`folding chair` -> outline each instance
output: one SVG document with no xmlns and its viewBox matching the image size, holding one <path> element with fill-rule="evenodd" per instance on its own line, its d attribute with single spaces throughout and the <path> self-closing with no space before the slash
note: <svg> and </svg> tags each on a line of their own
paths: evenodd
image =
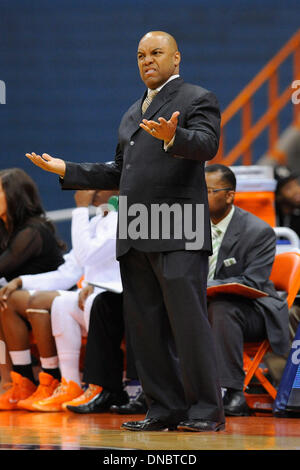
<svg viewBox="0 0 300 470">
<path fill-rule="evenodd" d="M 255 394 L 245 393 L 245 398 L 250 409 L 255 410 L 272 411 L 272 406 L 273 402 L 276 397 L 277 391 L 266 377 L 264 371 L 261 367 L 262 360 L 267 351 L 271 349 L 269 341 L 267 339 L 259 343 L 245 343 L 244 348 L 244 369 L 245 371 L 244 392 L 254 375 L 267 393 L 263 394 Z M 296 296 L 300 288 L 300 254 L 295 252 L 286 252 L 284 253 L 276 254 L 270 278 L 273 282 L 277 291 L 283 291 L 287 293 L 287 302 L 289 309 L 293 304 Z"/>
</svg>

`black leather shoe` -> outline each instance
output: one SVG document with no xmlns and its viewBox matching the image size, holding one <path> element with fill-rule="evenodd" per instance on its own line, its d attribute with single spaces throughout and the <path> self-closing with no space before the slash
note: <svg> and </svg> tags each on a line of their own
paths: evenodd
<svg viewBox="0 0 300 470">
<path fill-rule="evenodd" d="M 204 420 L 196 419 L 191 419 L 189 420 L 183 421 L 178 424 L 177 429 L 187 431 L 202 432 L 215 431 L 215 432 L 226 429 L 225 428 L 225 423 L 208 421 Z"/>
<path fill-rule="evenodd" d="M 243 391 L 234 390 L 229 388 L 224 396 L 223 401 L 225 416 L 249 416 L 250 413 Z"/>
<path fill-rule="evenodd" d="M 117 392 L 111 392 L 107 390 L 103 389 L 102 392 L 93 397 L 90 401 L 84 404 L 76 406 L 67 405 L 67 409 L 73 412 L 82 414 L 93 413 L 101 413 L 108 412 L 110 408 L 113 404 L 122 405 L 128 403 L 129 399 L 128 395 L 125 391 Z"/>
<path fill-rule="evenodd" d="M 171 423 L 161 418 L 146 418 L 145 420 L 139 421 L 132 421 L 126 422 L 122 424 L 121 428 L 132 431 L 161 431 L 168 430 L 172 431 L 177 429 L 177 424 Z"/>
<path fill-rule="evenodd" d="M 123 414 L 132 414 L 130 415 L 137 414 L 146 414 L 148 410 L 148 407 L 146 403 L 145 396 L 143 392 L 141 392 L 136 398 L 136 399 L 131 401 L 127 404 L 121 406 L 115 405 L 111 406 L 110 410 L 112 413 Z"/>
</svg>

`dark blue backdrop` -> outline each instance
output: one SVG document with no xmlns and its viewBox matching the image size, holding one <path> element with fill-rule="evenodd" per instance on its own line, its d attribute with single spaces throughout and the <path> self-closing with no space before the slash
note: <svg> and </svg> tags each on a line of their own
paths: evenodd
<svg viewBox="0 0 300 470">
<path fill-rule="evenodd" d="M 7 104 L 0 106 L 0 168 L 15 166 L 24 168 L 38 183 L 45 207 L 49 210 L 73 206 L 73 193 L 60 191 L 55 175 L 47 174 L 36 168 L 23 156 L 27 151 L 45 152 L 74 161 L 104 161 L 113 159 L 119 121 L 122 114 L 143 92 L 143 85 L 140 81 L 136 63 L 136 49 L 140 37 L 149 30 L 165 30 L 174 35 L 178 41 L 182 56 L 181 75 L 188 81 L 199 84 L 217 93 L 222 110 L 299 27 L 300 6 L 298 0 L 183 0 L 146 0 L 0 0 L 0 79 L 5 81 L 7 89 Z M 69 225 L 59 227 L 64 238 L 69 242 Z M 264 148 L 262 143 L 257 154 Z"/>
</svg>

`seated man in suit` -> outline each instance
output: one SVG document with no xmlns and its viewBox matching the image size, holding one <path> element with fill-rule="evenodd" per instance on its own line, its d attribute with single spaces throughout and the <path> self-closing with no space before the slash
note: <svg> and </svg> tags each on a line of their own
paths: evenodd
<svg viewBox="0 0 300 470">
<path fill-rule="evenodd" d="M 243 392 L 244 373 L 243 368 L 243 341 L 258 341 L 268 337 L 274 351 L 281 355 L 288 351 L 288 313 L 287 304 L 277 294 L 269 278 L 275 254 L 276 237 L 271 227 L 260 219 L 253 215 L 233 205 L 236 185 L 235 174 L 225 165 L 214 164 L 205 167 L 213 240 L 213 254 L 209 259 L 208 286 L 236 282 L 267 292 L 269 297 L 253 300 L 244 297 L 229 295 L 221 295 L 208 299 L 208 311 L 214 334 L 216 338 L 218 361 L 220 368 L 221 383 L 224 393 L 224 406 L 226 415 L 236 416 L 248 414 L 248 409 Z M 113 407 L 113 411 L 123 414 L 135 413 L 134 403 Z"/>
<path fill-rule="evenodd" d="M 264 291 L 269 296 L 253 300 L 245 297 L 225 294 L 214 297 L 208 299 L 208 314 L 216 341 L 219 370 L 222 389 L 225 414 L 229 416 L 242 416 L 249 412 L 243 392 L 244 375 L 243 364 L 243 347 L 244 341 L 258 341 L 268 338 L 273 351 L 277 354 L 282 355 L 288 351 L 289 343 L 288 318 L 288 310 L 287 303 L 278 296 L 273 284 L 269 279 L 274 259 L 276 246 L 276 238 L 273 229 L 267 224 L 256 216 L 233 205 L 234 201 L 236 183 L 234 174 L 228 167 L 218 164 L 206 166 L 206 184 L 207 182 L 213 241 L 213 253 L 209 261 L 208 286 L 235 282 Z"/>
<path fill-rule="evenodd" d="M 288 351 L 288 329 L 287 306 L 285 302 L 279 298 L 269 278 L 275 254 L 276 237 L 271 227 L 255 216 L 233 205 L 236 185 L 235 174 L 225 165 L 214 164 L 205 167 L 213 240 L 213 254 L 209 259 L 208 286 L 233 282 L 238 282 L 267 292 L 270 296 L 263 299 L 251 300 L 247 298 L 238 296 L 221 295 L 208 299 L 208 308 L 209 318 L 216 338 L 218 361 L 220 368 L 221 383 L 224 395 L 224 408 L 227 415 L 242 415 L 247 414 L 248 410 L 242 390 L 244 378 L 243 363 L 243 341 L 257 341 L 268 337 L 274 351 L 281 355 Z M 134 408 L 132 403 L 126 405 L 113 407 L 115 411 L 123 414 L 128 410 Z"/>
</svg>

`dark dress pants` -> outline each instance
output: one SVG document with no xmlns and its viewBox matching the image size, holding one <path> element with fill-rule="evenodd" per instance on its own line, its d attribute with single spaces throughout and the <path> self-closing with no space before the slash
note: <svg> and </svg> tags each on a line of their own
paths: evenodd
<svg viewBox="0 0 300 470">
<path fill-rule="evenodd" d="M 149 406 L 147 418 L 160 417 L 175 421 L 186 418 L 209 420 L 219 422 L 224 422 L 223 407 L 217 369 L 215 351 L 212 334 L 207 315 L 206 285 L 208 265 L 208 256 L 206 252 L 196 251 L 179 251 L 159 253 L 146 253 L 132 249 L 120 258 L 120 264 L 123 287 L 125 321 L 128 326 L 138 375 Z"/>
<path fill-rule="evenodd" d="M 210 321 L 215 339 L 221 387 L 230 388 L 243 391 L 243 387 L 245 375 L 243 367 L 243 354 L 244 342 L 256 342 L 264 340 L 267 336 L 263 315 L 260 310 L 261 307 L 256 306 L 255 300 L 248 299 L 243 297 L 231 295 L 219 295 L 209 302 L 208 307 L 209 321 Z"/>
<path fill-rule="evenodd" d="M 112 392 L 117 392 L 123 389 L 122 383 L 124 363 L 123 352 L 120 346 L 124 336 L 123 303 L 122 294 L 118 294 L 109 292 L 104 292 L 95 297 L 91 310 L 88 336 L 87 340 L 83 380 L 84 382 L 99 385 Z M 126 337 L 127 377 L 133 379 L 137 378 L 129 338 Z"/>
</svg>

